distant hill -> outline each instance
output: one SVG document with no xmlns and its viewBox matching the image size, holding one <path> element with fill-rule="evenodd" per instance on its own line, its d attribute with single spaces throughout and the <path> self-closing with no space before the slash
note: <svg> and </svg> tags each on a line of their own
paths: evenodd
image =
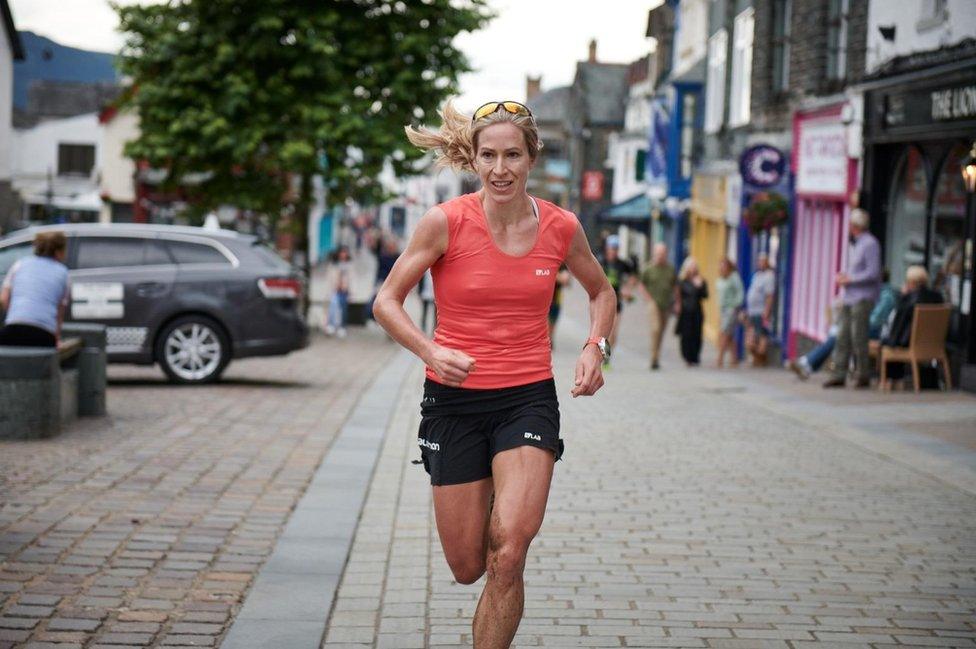
<svg viewBox="0 0 976 649">
<path fill-rule="evenodd" d="M 96 52 L 65 46 L 29 31 L 21 31 L 19 34 L 23 45 L 25 56 L 24 60 L 14 62 L 14 107 L 24 111 L 27 106 L 29 84 L 35 81 L 114 82 L 119 78 L 113 64 L 115 55 L 110 53 Z"/>
</svg>

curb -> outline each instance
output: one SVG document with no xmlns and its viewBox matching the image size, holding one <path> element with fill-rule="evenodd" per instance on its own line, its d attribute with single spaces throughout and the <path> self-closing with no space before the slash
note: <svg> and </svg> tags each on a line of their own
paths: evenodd
<svg viewBox="0 0 976 649">
<path fill-rule="evenodd" d="M 320 649 L 338 585 L 349 554 L 365 498 L 400 390 L 412 364 L 412 354 L 402 350 L 363 394 L 315 473 L 307 489 L 291 515 L 269 558 L 262 567 L 220 647 L 224 649 Z"/>
</svg>

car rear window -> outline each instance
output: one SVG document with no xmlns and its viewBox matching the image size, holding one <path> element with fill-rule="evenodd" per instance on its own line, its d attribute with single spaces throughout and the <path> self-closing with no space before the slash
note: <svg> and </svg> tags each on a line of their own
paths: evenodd
<svg viewBox="0 0 976 649">
<path fill-rule="evenodd" d="M 214 264 L 231 265 L 230 260 L 222 253 L 213 246 L 206 244 L 171 240 L 166 242 L 171 254 L 178 264 Z"/>
<path fill-rule="evenodd" d="M 147 263 L 147 249 L 153 242 L 144 238 L 134 237 L 77 237 L 77 251 L 73 268 L 80 269 L 115 267 L 143 266 Z"/>
<path fill-rule="evenodd" d="M 290 270 L 290 264 L 268 245 L 261 243 L 255 242 L 251 248 L 256 255 L 264 262 L 268 265 L 274 268 L 285 271 Z"/>
</svg>

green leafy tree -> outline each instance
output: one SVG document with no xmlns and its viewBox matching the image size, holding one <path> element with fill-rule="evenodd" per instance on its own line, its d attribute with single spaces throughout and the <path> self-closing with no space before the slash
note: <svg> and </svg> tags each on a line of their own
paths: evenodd
<svg viewBox="0 0 976 649">
<path fill-rule="evenodd" d="M 366 203 L 379 199 L 382 192 L 376 179 L 387 159 L 397 174 L 408 173 L 419 154 L 403 137 L 402 125 L 434 117 L 435 108 L 449 95 L 456 93 L 460 74 L 470 69 L 467 58 L 451 44 L 457 33 L 479 29 L 491 17 L 484 0 L 171 0 L 161 5 L 115 6 L 126 41 L 118 63 L 133 85 L 121 103 L 139 111 L 141 136 L 127 145 L 126 154 L 167 172 L 166 185 L 175 186 L 188 177 L 203 180 L 184 187 L 197 215 L 223 203 L 264 212 L 274 219 L 284 213 L 294 213 L 299 245 L 307 248 L 306 218 L 311 202 L 311 177 L 322 173 L 334 204 L 350 197 Z"/>
</svg>

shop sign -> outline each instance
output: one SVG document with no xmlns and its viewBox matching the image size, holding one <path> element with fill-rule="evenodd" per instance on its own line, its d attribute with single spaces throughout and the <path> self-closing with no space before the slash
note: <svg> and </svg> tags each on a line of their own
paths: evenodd
<svg viewBox="0 0 976 649">
<path fill-rule="evenodd" d="M 976 119 L 976 83 L 969 83 L 934 89 L 928 92 L 914 91 L 888 95 L 885 99 L 884 123 L 888 127 L 924 125 Z"/>
<path fill-rule="evenodd" d="M 783 178 L 786 170 L 786 157 L 782 151 L 770 145 L 759 144 L 746 149 L 741 156 L 739 162 L 740 172 L 745 183 L 762 188 L 777 186 Z"/>
<path fill-rule="evenodd" d="M 846 131 L 843 124 L 833 119 L 803 120 L 799 125 L 799 139 L 797 151 L 796 188 L 797 193 L 826 194 L 846 197 L 848 180 L 848 168 Z"/>
<path fill-rule="evenodd" d="M 597 201 L 602 199 L 604 195 L 604 176 L 603 172 L 597 171 L 584 171 L 582 181 L 582 196 L 583 200 L 592 201 Z"/>
</svg>

